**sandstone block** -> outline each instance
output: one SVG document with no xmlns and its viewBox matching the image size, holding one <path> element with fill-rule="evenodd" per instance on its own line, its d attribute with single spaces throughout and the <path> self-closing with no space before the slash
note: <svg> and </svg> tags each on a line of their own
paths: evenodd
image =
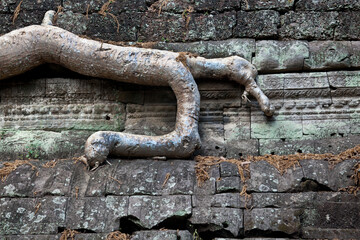
<svg viewBox="0 0 360 240">
<path fill-rule="evenodd" d="M 271 72 L 288 71 L 286 72 L 295 71 L 301 71 L 303 68 L 304 59 L 308 58 L 309 54 L 308 43 L 304 41 L 278 41 L 271 40 L 267 41 L 256 41 L 256 49 L 255 58 L 253 58 L 252 62 L 257 68 L 259 72 Z"/>
<path fill-rule="evenodd" d="M 358 223 L 360 215 L 358 214 L 360 206 L 359 204 L 349 203 L 338 203 L 327 202 L 318 204 L 313 208 L 305 209 L 303 216 L 303 225 L 302 234 L 307 237 L 314 237 L 318 238 L 335 237 L 350 239 L 350 238 L 357 237 L 359 233 L 359 225 Z"/>
<path fill-rule="evenodd" d="M 58 230 L 58 227 L 65 227 L 65 222 L 66 208 L 68 199 L 64 197 L 47 197 L 42 199 L 28 198 L 17 199 L 5 198 L 1 198 L 0 201 L 0 235 L 20 235 L 51 234 L 56 234 Z"/>
<path fill-rule="evenodd" d="M 245 234 L 251 232 L 252 230 L 269 231 L 275 231 L 284 233 L 290 235 L 299 234 L 301 225 L 300 220 L 301 210 L 291 209 L 262 208 L 258 208 L 250 210 L 244 210 L 244 223 Z"/>
<path fill-rule="evenodd" d="M 232 192 L 241 192 L 242 186 L 244 184 L 241 184 L 240 179 L 241 178 L 234 176 L 236 177 L 227 177 L 221 178 L 216 182 L 217 192 L 217 193 Z"/>
<path fill-rule="evenodd" d="M 113 196 L 108 196 L 106 197 L 99 197 L 95 198 L 91 197 L 83 198 L 71 198 L 69 201 L 68 208 L 66 214 L 66 227 L 69 229 L 84 229 L 95 232 L 99 233 L 104 232 L 111 232 L 117 230 L 119 227 L 119 219 L 122 217 L 127 216 L 128 212 L 129 201 L 129 197 Z"/>
<path fill-rule="evenodd" d="M 295 8 L 296 6 L 296 11 L 331 11 L 342 10 L 346 8 L 351 8 L 353 4 L 357 1 L 351 0 L 322 0 L 318 1 L 314 0 L 300 0 L 296 3 Z"/>
<path fill-rule="evenodd" d="M 294 4 L 295 1 L 293 0 L 279 0 L 267 1 L 245 0 L 241 0 L 241 6 L 242 10 L 263 10 L 267 9 L 267 10 L 271 9 L 279 11 L 288 10 L 292 8 Z"/>
<path fill-rule="evenodd" d="M 134 233 L 131 238 L 133 240 L 153 239 L 157 239 L 176 240 L 193 240 L 192 235 L 189 231 L 185 230 L 175 231 L 177 230 L 153 230 L 149 231 L 139 231 Z"/>
<path fill-rule="evenodd" d="M 245 207 L 250 205 L 251 204 L 247 203 L 245 197 L 239 195 L 241 194 L 238 193 L 220 193 L 222 194 L 208 195 L 193 195 L 192 198 L 192 203 L 193 207 L 198 208 L 206 207 L 227 208 L 245 208 Z"/>
<path fill-rule="evenodd" d="M 88 25 L 88 18 L 84 15 L 80 13 L 75 13 L 71 11 L 65 11 L 67 12 L 60 13 L 58 16 L 56 24 L 59 27 L 78 35 L 85 35 Z"/>
<path fill-rule="evenodd" d="M 324 12 L 326 13 L 318 12 L 295 12 L 291 11 L 286 13 L 281 18 L 281 26 L 279 30 L 279 34 L 282 38 L 303 39 L 314 39 L 318 40 L 333 39 L 333 33 L 337 25 L 337 20 L 338 12 Z"/>
<path fill-rule="evenodd" d="M 243 210 L 238 209 L 222 208 L 207 208 L 201 207 L 199 208 L 194 208 L 193 213 L 190 219 L 191 224 L 195 225 L 199 232 L 208 231 L 213 232 L 220 231 L 224 231 L 228 232 L 228 235 L 233 236 L 237 236 L 241 233 L 243 224 Z M 210 227 L 205 226 L 207 223 L 211 223 Z"/>
<path fill-rule="evenodd" d="M 350 58 L 352 54 L 351 43 L 344 41 L 313 41 L 309 43 L 309 49 L 310 53 L 309 58 L 305 60 L 304 67 L 305 69 L 318 70 L 329 70 L 349 68 L 351 65 L 351 60 Z"/>
<path fill-rule="evenodd" d="M 313 139 L 261 139 L 259 140 L 260 148 L 260 155 L 268 154 L 283 155 L 299 153 L 313 153 L 315 148 L 314 144 L 315 144 Z"/>
<path fill-rule="evenodd" d="M 255 11 L 249 12 L 241 11 L 237 12 L 237 24 L 234 29 L 233 33 L 235 37 L 261 38 L 277 36 L 277 26 L 280 20 L 279 13 L 275 11 L 271 10 L 264 10 L 260 11 Z"/>
<path fill-rule="evenodd" d="M 360 36 L 360 31 L 358 23 L 359 23 L 360 19 L 360 11 L 352 11 L 348 12 L 339 12 L 339 17 L 338 15 L 339 22 L 338 26 L 335 30 L 335 39 L 338 40 L 358 40 Z"/>
<path fill-rule="evenodd" d="M 171 219 L 175 220 L 176 219 L 186 218 L 190 215 L 192 211 L 191 202 L 191 196 L 181 195 L 174 196 L 131 196 L 129 202 L 129 209 L 128 214 L 137 218 L 137 223 L 144 228 L 150 229 L 160 224 L 166 220 Z"/>
<path fill-rule="evenodd" d="M 172 51 L 177 52 L 189 52 L 194 53 L 206 58 L 219 58 L 232 56 L 236 55 L 244 58 L 249 61 L 251 61 L 252 55 L 255 51 L 255 40 L 251 39 L 227 39 L 229 40 L 217 41 L 204 41 L 185 43 L 176 43 L 158 42 L 153 44 L 152 48 Z"/>
<path fill-rule="evenodd" d="M 296 138 L 302 138 L 303 134 L 303 129 L 302 122 L 300 121 L 291 121 L 287 120 L 289 121 L 260 121 L 252 122 L 251 129 L 251 134 L 252 138 L 266 139 L 281 138 L 287 138 L 291 139 Z"/>
<path fill-rule="evenodd" d="M 300 188 L 302 179 L 304 175 L 301 167 L 295 165 L 293 168 L 289 168 L 282 176 L 276 168 L 265 161 L 258 161 L 250 164 L 250 170 L 251 178 L 246 181 L 247 185 L 247 190 L 253 192 L 263 192 L 261 193 L 270 192 L 290 192 Z"/>
<path fill-rule="evenodd" d="M 194 165 L 194 161 L 172 161 L 172 165 L 167 161 L 158 161 L 139 160 L 135 161 L 121 161 L 113 173 L 112 179 L 110 179 L 106 187 L 106 192 L 115 195 L 131 195 L 135 194 L 154 195 L 158 195 L 165 194 L 169 195 L 176 194 L 192 194 L 194 190 L 195 178 Z"/>
<path fill-rule="evenodd" d="M 352 169 L 357 161 L 355 160 L 347 160 L 343 162 L 339 163 L 332 169 L 327 161 L 315 160 L 302 160 L 300 163 L 304 173 L 304 178 L 308 180 L 314 181 L 316 184 L 320 184 L 319 188 L 323 188 L 328 190 L 337 191 L 341 188 L 353 185 L 353 180 L 350 178 L 353 173 Z"/>
</svg>

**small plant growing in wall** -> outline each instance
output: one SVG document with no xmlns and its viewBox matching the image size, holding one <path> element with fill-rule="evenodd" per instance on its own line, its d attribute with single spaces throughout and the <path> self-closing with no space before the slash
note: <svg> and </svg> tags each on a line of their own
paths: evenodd
<svg viewBox="0 0 360 240">
<path fill-rule="evenodd" d="M 25 157 L 28 159 L 38 159 L 40 156 L 40 151 L 41 153 L 40 146 L 38 143 L 32 143 L 30 144 L 25 147 L 26 155 Z"/>
</svg>

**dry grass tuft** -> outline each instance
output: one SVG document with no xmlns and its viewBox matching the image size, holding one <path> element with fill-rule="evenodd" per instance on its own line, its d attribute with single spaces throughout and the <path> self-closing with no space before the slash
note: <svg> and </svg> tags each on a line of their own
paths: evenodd
<svg viewBox="0 0 360 240">
<path fill-rule="evenodd" d="M 98 13 L 106 18 L 107 14 L 111 16 L 113 18 L 117 25 L 117 33 L 119 33 L 120 24 L 116 16 L 113 14 L 109 12 L 110 8 L 110 5 L 114 2 L 116 1 L 114 0 L 108 0 L 108 2 L 104 3 L 99 12 Z"/>
<path fill-rule="evenodd" d="M 34 170 L 37 168 L 35 166 L 31 164 L 29 160 L 16 160 L 12 162 L 5 162 L 3 163 L 4 167 L 0 169 L 0 177 L 2 182 L 5 182 L 9 174 L 17 169 L 19 166 L 26 165 L 26 164 L 31 166 L 33 171 Z"/>
<path fill-rule="evenodd" d="M 79 232 L 74 230 L 68 229 L 67 229 L 63 231 L 61 237 L 60 235 L 60 240 L 67 240 L 69 239 L 74 240 L 75 235 L 79 233 Z"/>
<path fill-rule="evenodd" d="M 160 4 L 159 8 L 158 15 L 160 15 L 162 11 L 162 9 L 168 2 L 168 0 L 160 0 Z"/>
<path fill-rule="evenodd" d="M 170 177 L 170 173 L 167 173 L 165 177 L 165 179 L 162 185 L 163 188 L 166 184 Z"/>
<path fill-rule="evenodd" d="M 41 203 L 38 203 L 35 207 L 35 216 L 37 214 L 41 206 Z"/>
<path fill-rule="evenodd" d="M 195 171 L 196 173 L 198 186 L 202 186 L 202 184 L 210 178 L 208 171 L 209 171 L 210 167 L 211 167 L 215 165 L 219 165 L 220 163 L 227 162 L 235 164 L 237 166 L 240 176 L 242 182 L 245 182 L 248 174 L 245 173 L 249 173 L 249 164 L 250 162 L 244 160 L 232 159 L 225 159 L 224 157 L 204 156 L 196 156 L 195 159 L 198 162 L 195 166 Z"/>
<path fill-rule="evenodd" d="M 182 18 L 185 20 L 186 26 L 185 24 L 186 28 L 187 30 L 191 19 L 191 13 L 194 12 L 194 8 L 192 6 L 188 6 L 183 12 L 182 14 Z"/>
<path fill-rule="evenodd" d="M 181 62 L 189 71 L 189 68 L 187 62 L 187 57 L 191 57 L 189 58 L 195 57 L 195 58 L 199 56 L 196 54 L 195 54 L 188 52 L 180 52 L 177 54 L 179 54 L 176 58 L 175 60 L 178 62 Z"/>
<path fill-rule="evenodd" d="M 19 14 L 21 10 L 21 5 L 23 1 L 24 0 L 21 0 L 15 9 L 12 20 L 12 23 L 15 24 L 16 18 L 17 20 Z"/>
<path fill-rule="evenodd" d="M 85 14 L 86 18 L 87 20 L 88 18 L 89 11 L 90 5 L 90 4 L 87 4 L 86 15 Z"/>
<path fill-rule="evenodd" d="M 58 7 L 57 5 L 57 10 L 53 18 L 53 23 L 54 25 L 57 21 L 58 17 L 61 12 L 63 12 L 63 8 L 60 4 Z"/>
<path fill-rule="evenodd" d="M 54 168 L 56 166 L 57 162 L 55 159 L 51 161 L 49 161 L 47 162 L 42 165 L 42 167 L 49 168 Z"/>
<path fill-rule="evenodd" d="M 123 233 L 120 232 L 120 231 L 116 231 L 111 233 L 107 236 L 106 240 L 130 240 L 130 235 Z"/>
</svg>

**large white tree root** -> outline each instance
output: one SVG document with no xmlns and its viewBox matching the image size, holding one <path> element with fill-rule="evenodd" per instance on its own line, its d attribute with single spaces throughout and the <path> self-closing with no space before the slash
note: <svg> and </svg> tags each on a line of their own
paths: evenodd
<svg viewBox="0 0 360 240">
<path fill-rule="evenodd" d="M 200 140 L 198 132 L 199 106 L 200 101 L 199 92 L 194 78 L 206 78 L 227 79 L 235 81 L 245 86 L 244 99 L 248 93 L 255 97 L 264 113 L 269 116 L 273 115 L 273 110 L 268 99 L 255 83 L 257 72 L 254 66 L 244 59 L 235 56 L 221 59 L 207 59 L 200 57 L 192 57 L 186 54 L 158 50 L 129 47 L 122 47 L 82 38 L 58 27 L 52 26 L 53 11 L 48 11 L 41 26 L 30 26 L 10 32 L 0 37 L 0 80 L 23 73 L 44 63 L 53 63 L 58 64 L 78 73 L 89 76 L 110 79 L 123 82 L 155 86 L 170 86 L 176 95 L 177 101 L 177 113 L 175 130 L 163 136 L 151 136 L 137 135 L 118 132 L 104 131 L 96 132 L 88 138 L 85 148 L 85 156 L 90 166 L 100 165 L 109 155 L 131 157 L 145 157 L 164 156 L 168 158 L 185 158 L 190 156 L 196 148 L 200 148 Z"/>
</svg>

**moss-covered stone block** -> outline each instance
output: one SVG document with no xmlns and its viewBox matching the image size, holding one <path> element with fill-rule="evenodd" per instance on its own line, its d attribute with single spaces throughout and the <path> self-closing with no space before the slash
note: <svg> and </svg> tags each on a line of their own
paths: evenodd
<svg viewBox="0 0 360 240">
<path fill-rule="evenodd" d="M 308 43 L 305 41 L 276 41 L 271 40 L 267 41 L 256 41 L 256 52 L 252 62 L 257 68 L 259 72 L 270 72 L 293 71 L 301 71 L 303 68 L 304 59 L 309 57 Z"/>
<path fill-rule="evenodd" d="M 303 129 L 302 122 L 300 121 L 268 121 L 264 122 L 252 122 L 251 127 L 251 137 L 254 138 L 265 139 L 288 138 L 292 139 L 293 138 L 301 138 L 303 135 Z"/>
<path fill-rule="evenodd" d="M 344 69 L 351 67 L 351 58 L 352 52 L 351 43 L 346 41 L 314 41 L 309 43 L 309 48 L 310 54 L 308 59 L 305 59 L 304 68 L 310 70 Z"/>
</svg>

